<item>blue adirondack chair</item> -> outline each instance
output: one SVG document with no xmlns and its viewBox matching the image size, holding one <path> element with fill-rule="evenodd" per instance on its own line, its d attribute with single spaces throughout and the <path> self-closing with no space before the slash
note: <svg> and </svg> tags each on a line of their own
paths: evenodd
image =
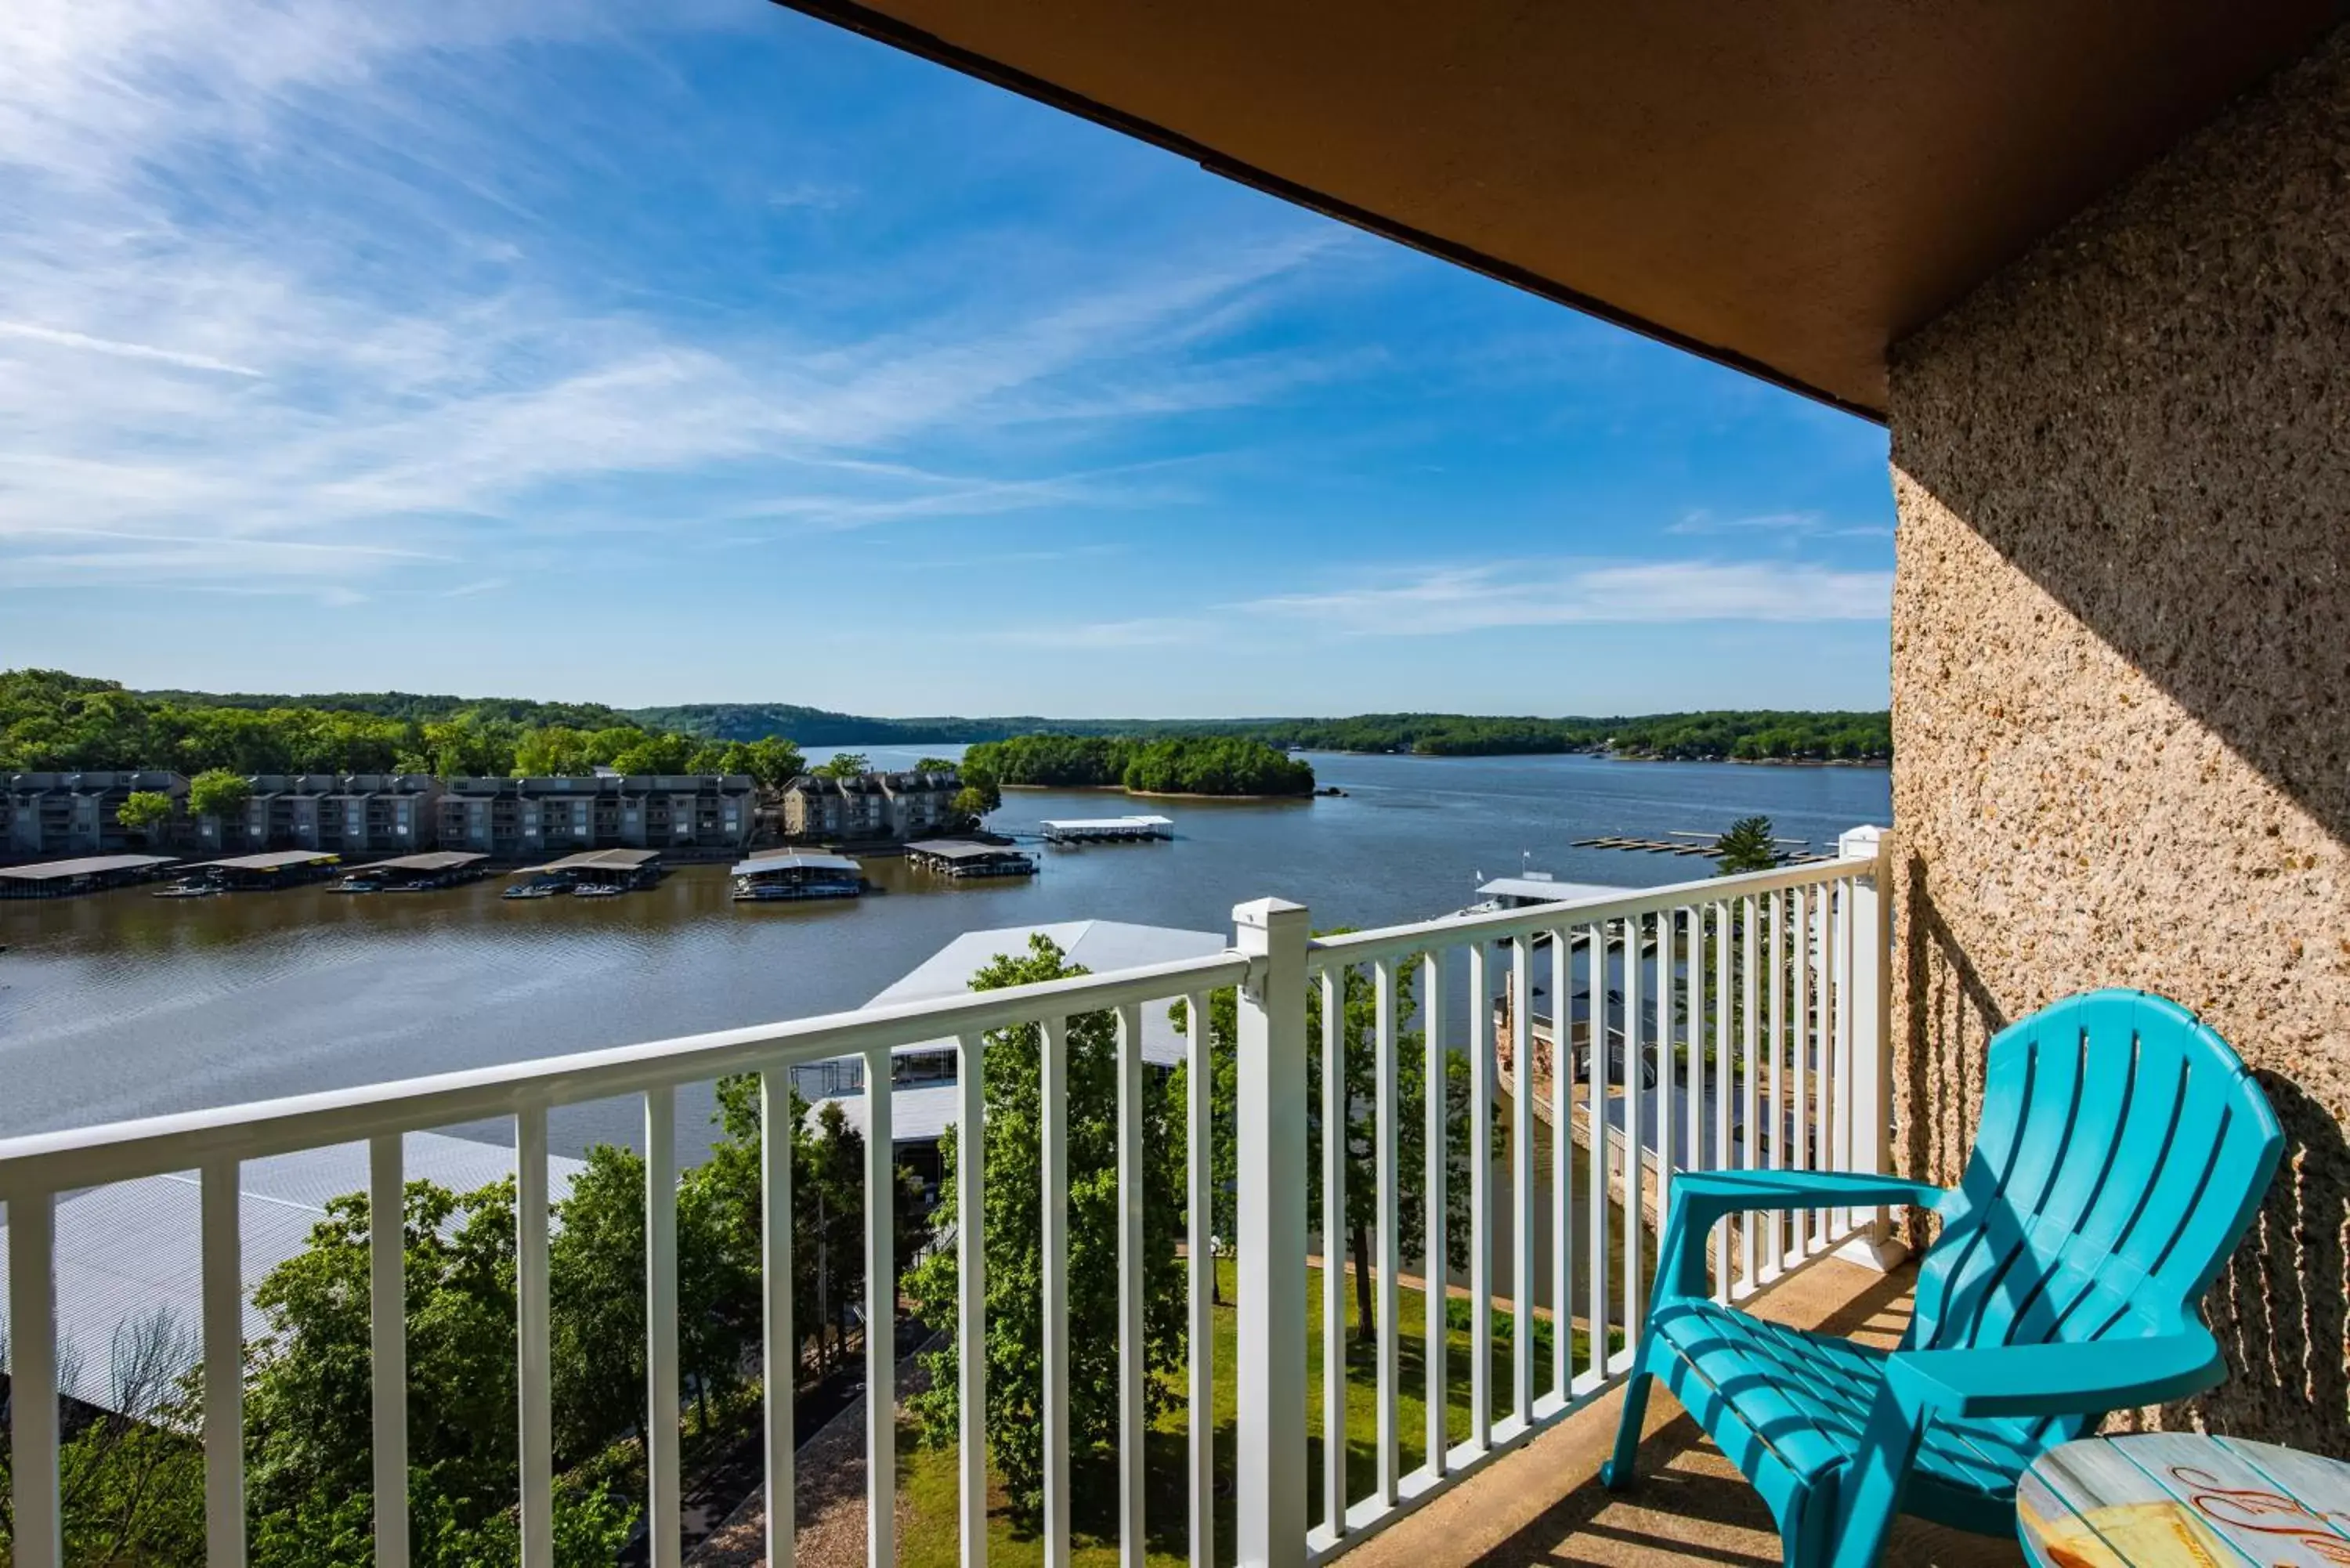
<svg viewBox="0 0 2350 1568">
<path fill-rule="evenodd" d="M 2005 1029 L 1991 1042 L 1979 1140 L 1956 1189 L 1882 1176 L 1779 1171 L 1695 1173 L 1677 1179 L 1652 1297 L 1604 1484 L 1629 1484 L 1650 1380 L 1659 1378 L 1765 1498 L 1778 1521 L 1787 1568 L 1866 1568 L 1877 1562 L 1897 1511 L 1991 1534 L 2013 1530 L 2015 1480 L 2034 1456 L 2094 1427 L 2106 1412 L 2185 1397 L 2220 1381 L 2222 1359 L 2196 1307 L 2251 1219 L 2280 1159 L 2282 1133 L 2265 1097 L 2229 1045 L 2178 1004 L 2144 992 L 2107 989 L 2064 1000 Z M 1919 1266 L 1912 1320 L 1898 1348 L 1888 1353 L 1761 1320 L 1708 1299 L 1704 1251 L 1713 1225 L 1731 1212 L 1905 1203 L 1936 1209 L 1944 1223 Z"/>
</svg>

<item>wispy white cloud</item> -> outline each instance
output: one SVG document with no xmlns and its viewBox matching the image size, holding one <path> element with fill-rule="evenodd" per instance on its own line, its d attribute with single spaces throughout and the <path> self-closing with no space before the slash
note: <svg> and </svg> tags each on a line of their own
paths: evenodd
<svg viewBox="0 0 2350 1568">
<path fill-rule="evenodd" d="M 1783 511 L 1724 517 L 1703 508 L 1689 512 L 1666 528 L 1667 533 L 1682 535 L 1768 535 L 1784 539 L 1890 537 L 1891 528 L 1877 524 L 1838 524 L 1816 511 Z"/>
<path fill-rule="evenodd" d="M 1349 587 L 1263 597 L 1233 607 L 1244 614 L 1351 636 L 1430 636 L 1493 628 L 1585 624 L 1724 620 L 1793 622 L 1883 619 L 1889 614 L 1891 574 L 1779 562 L 1536 560 L 1437 567 L 1397 574 Z"/>
<path fill-rule="evenodd" d="M 648 307 L 560 218 L 567 182 L 608 155 L 580 124 L 536 125 L 520 92 L 550 48 L 633 43 L 625 31 L 741 20 L 742 9 L 712 3 L 641 14 L 572 0 L 430 0 L 359 11 L 208 0 L 20 0 L 0 54 L 0 202 L 19 219 L 0 240 L 0 565 L 51 581 L 242 571 L 255 580 L 385 571 L 361 546 L 387 542 L 497 569 L 503 550 L 546 529 L 654 534 L 751 520 L 830 530 L 1076 504 L 1115 505 L 1163 493 L 1140 472 L 1071 467 L 1047 431 L 1253 403 L 1348 365 L 1232 353 L 1224 339 L 1338 237 L 1326 233 L 1119 254 L 999 287 L 983 275 L 874 326 L 817 311 Z M 846 181 L 784 178 L 745 202 L 831 211 L 857 194 Z M 947 476 L 903 455 L 914 447 L 989 448 L 991 431 L 1022 431 L 980 472 Z M 72 550 L 36 541 L 65 520 L 94 531 Z M 113 535 L 170 536 L 165 547 Z"/>
</svg>

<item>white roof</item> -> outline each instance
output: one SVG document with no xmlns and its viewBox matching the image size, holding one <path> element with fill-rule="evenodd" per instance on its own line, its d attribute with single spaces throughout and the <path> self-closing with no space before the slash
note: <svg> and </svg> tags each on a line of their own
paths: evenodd
<svg viewBox="0 0 2350 1568">
<path fill-rule="evenodd" d="M 791 869 L 822 869 L 861 873 L 861 865 L 852 858 L 836 855 L 787 853 L 754 857 L 738 863 L 733 867 L 731 875 L 740 876 Z"/>
<path fill-rule="evenodd" d="M 894 1093 L 891 1109 L 892 1143 L 933 1142 L 959 1121 L 959 1085 L 951 1083 L 899 1088 Z M 837 1097 L 847 1125 L 862 1136 L 867 1130 L 867 1101 L 861 1094 Z M 812 1126 L 819 1106 L 828 1102 L 819 1101 L 808 1110 Z"/>
<path fill-rule="evenodd" d="M 1042 826 L 1057 829 L 1073 829 L 1169 826 L 1173 826 L 1172 819 L 1158 815 L 1137 815 L 1098 818 L 1076 819 L 1043 819 Z"/>
<path fill-rule="evenodd" d="M 1612 898 L 1638 890 L 1618 886 L 1561 881 L 1545 877 L 1503 877 L 1484 883 L 1476 889 L 1479 894 L 1487 897 L 1515 897 L 1544 901 L 1583 900 Z"/>
<path fill-rule="evenodd" d="M 969 932 L 958 938 L 910 973 L 872 998 L 868 1005 L 882 1005 L 967 994 L 972 978 L 999 957 L 1025 954 L 1032 934 L 1044 934 L 1062 950 L 1066 962 L 1098 973 L 1220 953 L 1228 946 L 1224 934 L 1104 920 L 1078 920 Z M 1147 1061 L 1170 1066 L 1185 1059 L 1185 1038 L 1168 1019 L 1165 1005 L 1144 1007 L 1143 1054 Z M 897 1048 L 901 1052 L 923 1052 L 949 1048 L 954 1042 L 941 1040 Z"/>
<path fill-rule="evenodd" d="M 59 1200 L 56 1222 L 56 1271 L 61 1392 L 101 1408 L 120 1409 L 116 1357 L 140 1328 L 163 1317 L 171 1325 L 170 1375 L 194 1365 L 201 1357 L 201 1188 L 196 1173 L 182 1171 L 80 1191 Z M 368 1146 L 354 1143 L 245 1161 L 241 1169 L 240 1235 L 245 1298 L 244 1335 L 250 1341 L 266 1339 L 269 1325 L 251 1303 L 251 1293 L 273 1267 L 300 1253 L 330 1198 L 368 1189 Z M 463 1193 L 515 1174 L 515 1150 L 440 1133 L 409 1133 L 404 1139 L 405 1172 Z M 550 1156 L 549 1198 L 563 1199 L 584 1161 Z M 0 1280 L 6 1275 L 6 1249 L 0 1245 Z"/>
</svg>

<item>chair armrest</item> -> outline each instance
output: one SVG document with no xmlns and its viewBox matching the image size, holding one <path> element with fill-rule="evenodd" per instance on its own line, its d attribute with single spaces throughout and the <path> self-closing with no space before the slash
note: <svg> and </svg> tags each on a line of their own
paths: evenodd
<svg viewBox="0 0 2350 1568">
<path fill-rule="evenodd" d="M 1788 1170 L 1715 1171 L 1675 1174 L 1670 1188 L 1676 1210 L 1684 1202 L 1692 1206 L 1692 1222 L 1708 1226 L 1728 1214 L 1756 1210 L 1789 1210 L 1908 1203 L 1934 1209 L 1948 1191 L 1933 1184 L 1876 1173 Z"/>
<path fill-rule="evenodd" d="M 2199 1325 L 2167 1334 L 2070 1344 L 1897 1352 L 1887 1358 L 1887 1385 L 1911 1408 L 1966 1417 L 2094 1414 L 2175 1399 L 2218 1385 L 2225 1374 L 2217 1343 Z"/>
</svg>

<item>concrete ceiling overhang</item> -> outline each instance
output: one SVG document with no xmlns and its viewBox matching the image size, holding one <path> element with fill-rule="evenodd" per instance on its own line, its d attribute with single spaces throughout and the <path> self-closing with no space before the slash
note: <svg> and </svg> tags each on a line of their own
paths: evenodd
<svg viewBox="0 0 2350 1568">
<path fill-rule="evenodd" d="M 2334 0 L 782 0 L 778 2 L 1141 138 L 1234 179 L 1867 417 L 1884 417 L 1887 348 L 2271 71 L 2306 50 L 2342 14 Z"/>
</svg>

